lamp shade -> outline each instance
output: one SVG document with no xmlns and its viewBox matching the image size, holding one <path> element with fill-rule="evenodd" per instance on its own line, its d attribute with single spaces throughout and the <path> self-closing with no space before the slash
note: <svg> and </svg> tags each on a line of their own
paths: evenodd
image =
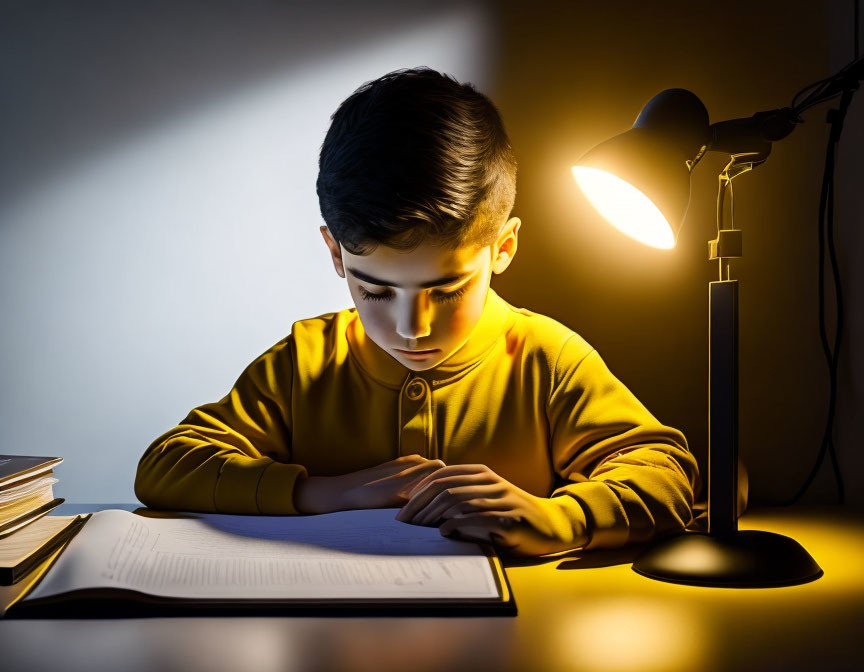
<svg viewBox="0 0 864 672">
<path fill-rule="evenodd" d="M 706 108 L 695 94 L 684 89 L 668 89 L 658 94 L 646 104 L 630 129 L 592 148 L 572 168 L 573 176 L 594 207 L 614 226 L 624 233 L 648 245 L 666 249 L 674 246 L 689 204 L 691 162 L 710 141 L 709 118 Z"/>
</svg>

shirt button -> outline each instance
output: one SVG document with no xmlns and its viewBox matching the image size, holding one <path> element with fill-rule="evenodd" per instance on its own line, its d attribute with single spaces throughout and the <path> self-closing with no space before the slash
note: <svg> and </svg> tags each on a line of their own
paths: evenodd
<svg viewBox="0 0 864 672">
<path fill-rule="evenodd" d="M 420 379 L 416 379 L 409 383 L 406 389 L 406 395 L 410 400 L 415 401 L 423 397 L 425 393 L 425 385 Z"/>
</svg>

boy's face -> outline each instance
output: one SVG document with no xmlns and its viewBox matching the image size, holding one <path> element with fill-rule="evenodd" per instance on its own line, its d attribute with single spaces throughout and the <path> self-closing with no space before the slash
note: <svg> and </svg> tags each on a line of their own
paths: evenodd
<svg viewBox="0 0 864 672">
<path fill-rule="evenodd" d="M 461 348 L 468 339 L 481 316 L 492 274 L 505 271 L 515 253 L 520 219 L 513 217 L 505 224 L 495 244 L 483 248 L 463 247 L 452 250 L 425 243 L 408 252 L 381 245 L 366 256 L 353 255 L 334 240 L 326 226 L 320 227 L 338 275 L 347 279 L 351 294 L 366 335 L 383 350 L 410 370 L 421 371 L 433 368 Z"/>
</svg>

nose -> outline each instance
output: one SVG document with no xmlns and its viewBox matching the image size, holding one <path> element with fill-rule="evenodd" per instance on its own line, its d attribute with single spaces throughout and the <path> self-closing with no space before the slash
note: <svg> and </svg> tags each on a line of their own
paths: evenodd
<svg viewBox="0 0 864 672">
<path fill-rule="evenodd" d="M 430 310 L 428 298 L 421 294 L 413 298 L 409 297 L 400 307 L 397 319 L 396 331 L 403 338 L 410 340 L 422 338 L 430 334 Z"/>
</svg>

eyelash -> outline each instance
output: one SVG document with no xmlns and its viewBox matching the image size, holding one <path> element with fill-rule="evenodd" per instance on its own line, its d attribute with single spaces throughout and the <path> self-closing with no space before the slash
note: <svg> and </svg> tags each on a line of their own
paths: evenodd
<svg viewBox="0 0 864 672">
<path fill-rule="evenodd" d="M 440 293 L 442 292 L 435 293 L 437 300 L 444 303 L 455 301 L 459 299 L 467 290 L 467 285 L 465 285 L 452 292 Z M 362 286 L 358 286 L 362 297 L 366 300 L 377 301 L 390 300 L 393 293 L 388 290 L 381 293 L 372 293 L 367 291 Z"/>
</svg>

